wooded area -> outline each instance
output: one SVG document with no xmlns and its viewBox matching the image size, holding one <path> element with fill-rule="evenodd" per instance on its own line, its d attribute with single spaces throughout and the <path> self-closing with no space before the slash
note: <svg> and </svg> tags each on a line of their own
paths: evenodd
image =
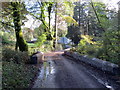
<svg viewBox="0 0 120 90">
<path fill-rule="evenodd" d="M 28 3 L 27 1 L 21 2 L 0 2 L 1 6 L 0 10 L 1 14 L 0 21 L 0 36 L 2 40 L 2 55 L 3 67 L 5 67 L 3 70 L 7 71 L 7 68 L 9 68 L 10 63 L 15 64 L 20 64 L 20 68 L 26 64 L 30 63 L 30 56 L 38 51 L 46 52 L 50 51 L 54 51 L 63 50 L 67 48 L 71 48 L 70 51 L 77 52 L 82 55 L 87 55 L 91 57 L 94 57 L 120 65 L 120 2 L 117 3 L 116 7 L 111 4 L 107 4 L 103 2 L 95 2 L 92 0 L 72 0 L 70 3 L 69 0 L 63 0 L 63 2 L 52 2 L 54 1 L 47 2 L 39 0 L 35 2 L 31 0 Z M 70 40 L 67 44 L 64 40 L 60 42 L 59 42 L 62 37 L 64 37 Z M 6 85 L 6 78 L 3 78 L 3 87 L 7 87 Z M 7 75 L 7 73 L 4 73 L 2 74 Z M 16 81 L 12 81 L 13 84 Z M 35 66 L 33 70 L 34 73 Z M 26 81 L 24 83 L 27 85 Z M 7 84 L 9 87 L 10 85 Z M 17 84 L 16 86 L 13 87 L 17 87 Z"/>
</svg>

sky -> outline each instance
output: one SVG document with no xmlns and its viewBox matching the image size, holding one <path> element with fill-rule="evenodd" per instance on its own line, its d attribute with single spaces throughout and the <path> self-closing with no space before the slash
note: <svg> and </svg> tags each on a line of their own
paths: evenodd
<svg viewBox="0 0 120 90">
<path fill-rule="evenodd" d="M 38 28 L 41 23 L 37 20 L 35 21 L 31 15 L 28 15 L 26 16 L 28 20 L 29 21 L 25 22 L 25 26 L 23 27 L 27 27 L 33 30 L 34 30 L 37 26 Z"/>
<path fill-rule="evenodd" d="M 115 7 L 117 11 L 118 9 L 118 4 L 117 4 L 120 0 L 102 0 L 102 2 L 105 2 L 103 3 L 108 4 Z M 111 6 L 111 8 L 112 8 L 112 7 Z"/>
<path fill-rule="evenodd" d="M 40 24 L 40 22 L 36 21 L 34 23 L 34 18 L 33 20 L 32 16 L 29 15 L 27 16 L 28 20 L 29 21 L 25 22 L 25 26 L 23 27 L 27 27 L 33 29 L 36 27 L 38 27 Z M 117 11 L 118 9 L 118 4 L 117 4 L 120 0 L 92 0 L 95 1 L 101 1 L 105 3 L 105 4 L 109 6 L 109 9 L 116 8 Z"/>
</svg>

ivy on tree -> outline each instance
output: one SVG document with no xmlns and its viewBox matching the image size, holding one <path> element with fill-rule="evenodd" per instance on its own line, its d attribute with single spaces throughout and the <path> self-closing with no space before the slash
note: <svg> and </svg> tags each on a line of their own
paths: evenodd
<svg viewBox="0 0 120 90">
<path fill-rule="evenodd" d="M 13 12 L 12 17 L 13 15 L 13 21 L 15 30 L 16 38 L 16 51 L 19 46 L 19 50 L 22 51 L 28 51 L 28 47 L 26 41 L 24 40 L 21 28 L 21 21 L 20 14 L 21 16 L 20 11 L 20 2 L 11 2 L 11 4 Z"/>
</svg>

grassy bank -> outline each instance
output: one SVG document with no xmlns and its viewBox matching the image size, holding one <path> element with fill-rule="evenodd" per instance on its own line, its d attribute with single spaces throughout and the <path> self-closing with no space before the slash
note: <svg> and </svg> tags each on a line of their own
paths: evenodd
<svg viewBox="0 0 120 90">
<path fill-rule="evenodd" d="M 31 83 L 31 82 L 37 73 L 38 72 L 38 68 L 34 65 L 30 64 L 27 64 L 25 63 L 29 61 L 29 56 L 27 52 L 14 51 L 12 47 L 14 46 L 10 46 L 8 47 L 3 47 L 2 50 L 2 88 L 5 90 L 7 87 L 7 89 L 10 88 L 29 88 L 29 87 Z"/>
<path fill-rule="evenodd" d="M 10 88 L 27 88 L 31 85 L 30 84 L 34 77 L 37 72 L 37 70 L 38 70 L 36 66 L 32 65 L 17 64 L 16 64 L 13 62 L 8 62 L 4 61 L 2 64 L 2 69 L 3 67 L 2 74 L 2 87 L 3 89 Z"/>
</svg>

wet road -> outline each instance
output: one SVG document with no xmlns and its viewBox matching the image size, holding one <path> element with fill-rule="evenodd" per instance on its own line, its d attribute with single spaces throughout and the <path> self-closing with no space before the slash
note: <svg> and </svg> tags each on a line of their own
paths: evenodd
<svg viewBox="0 0 120 90">
<path fill-rule="evenodd" d="M 41 68 L 40 69 L 39 75 L 38 76 L 33 86 L 33 88 L 105 88 L 107 87 L 98 81 L 100 80 L 98 80 L 92 75 L 88 72 L 88 68 L 83 65 L 68 59 L 61 55 L 64 52 L 53 52 L 51 53 L 45 54 L 45 60 Z"/>
</svg>

